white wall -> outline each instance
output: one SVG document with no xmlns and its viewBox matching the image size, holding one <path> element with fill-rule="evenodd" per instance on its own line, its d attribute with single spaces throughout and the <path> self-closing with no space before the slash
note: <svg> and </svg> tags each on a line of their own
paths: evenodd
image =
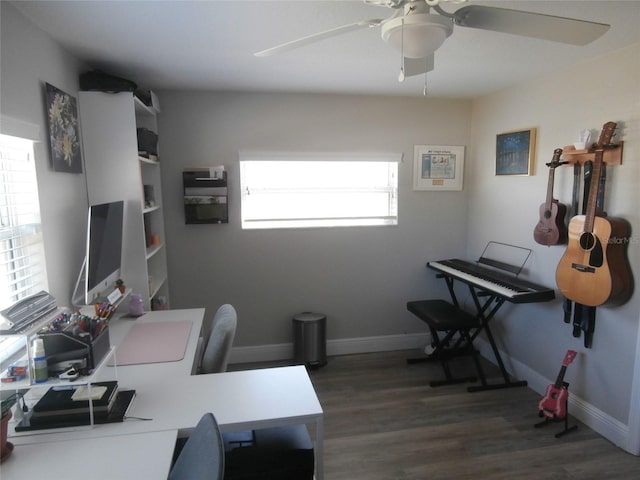
<svg viewBox="0 0 640 480">
<path fill-rule="evenodd" d="M 633 237 L 628 249 L 628 257 L 636 279 L 640 271 L 640 220 L 638 188 L 640 177 L 640 45 L 636 45 L 598 59 L 475 101 L 472 116 L 472 151 L 468 179 L 470 202 L 468 213 L 468 233 L 467 256 L 475 257 L 488 239 L 496 239 L 530 248 L 534 251 L 527 276 L 546 285 L 555 286 L 555 268 L 566 247 L 562 246 L 544 247 L 533 242 L 532 231 L 538 219 L 538 207 L 545 199 L 548 175 L 546 163 L 550 161 L 556 147 L 562 148 L 577 140 L 578 132 L 585 128 L 592 129 L 596 139 L 603 124 L 608 121 L 619 122 L 617 139 L 625 141 L 623 165 L 608 168 L 605 209 L 610 215 L 623 217 L 631 223 Z M 533 387 L 541 389 L 545 381 L 555 379 L 566 350 L 572 348 L 580 353 L 567 374 L 571 393 L 605 416 L 612 425 L 620 422 L 619 428 L 624 436 L 629 419 L 637 351 L 640 295 L 636 292 L 629 302 L 619 307 L 598 307 L 593 347 L 586 349 L 581 338 L 573 338 L 571 326 L 564 323 L 560 299 L 550 303 L 509 307 L 501 311 L 494 327 L 503 349 L 513 360 L 514 365 L 525 365 L 519 376 L 528 376 Z M 495 136 L 500 132 L 529 127 L 538 128 L 537 154 L 534 177 L 498 177 L 494 176 Z M 560 167 L 556 174 L 555 193 L 562 203 L 570 206 L 574 170 L 570 167 Z"/>
<path fill-rule="evenodd" d="M 11 5 L 4 1 L 0 3 L 1 13 L 1 30 L 0 105 L 2 115 L 39 126 L 41 143 L 36 144 L 35 153 L 44 240 L 50 291 L 62 306 L 69 304 L 72 289 L 82 262 L 86 232 L 87 193 L 84 175 L 80 174 L 56 173 L 51 169 L 46 118 L 45 95 L 45 83 L 49 83 L 77 98 L 78 86 L 78 75 L 83 69 L 82 64 L 26 19 Z"/>
<path fill-rule="evenodd" d="M 328 315 L 328 339 L 343 339 L 423 332 L 425 327 L 405 310 L 407 300 L 445 294 L 445 286 L 425 270 L 426 260 L 459 255 L 465 249 L 467 192 L 412 192 L 413 144 L 468 145 L 470 103 L 465 101 L 441 101 L 415 98 L 321 95 L 183 92 L 159 91 L 162 109 L 159 126 L 172 307 L 205 306 L 210 317 L 219 305 L 228 301 L 237 307 L 240 320 L 235 346 L 244 346 L 292 343 L 292 315 L 304 311 L 317 311 Z M 404 161 L 399 168 L 399 226 L 379 227 L 256 231 L 241 231 L 238 152 L 243 149 L 308 151 L 403 151 Z M 181 176 L 183 167 L 220 164 L 228 169 L 230 220 L 228 225 L 184 225 Z"/>
</svg>

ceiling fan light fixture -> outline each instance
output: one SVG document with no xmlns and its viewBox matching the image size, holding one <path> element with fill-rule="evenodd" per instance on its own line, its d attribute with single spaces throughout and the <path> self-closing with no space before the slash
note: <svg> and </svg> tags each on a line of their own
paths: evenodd
<svg viewBox="0 0 640 480">
<path fill-rule="evenodd" d="M 405 57 L 414 58 L 423 58 L 433 54 L 453 31 L 453 21 L 449 18 L 440 15 L 421 13 L 397 18 L 382 24 L 382 38 L 398 51 L 402 50 Z"/>
</svg>

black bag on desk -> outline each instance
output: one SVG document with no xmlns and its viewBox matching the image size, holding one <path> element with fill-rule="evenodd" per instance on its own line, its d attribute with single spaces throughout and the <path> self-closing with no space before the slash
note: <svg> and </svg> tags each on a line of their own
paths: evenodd
<svg viewBox="0 0 640 480">
<path fill-rule="evenodd" d="M 93 70 L 88 72 L 84 73 L 79 76 L 80 90 L 85 91 L 98 91 L 111 93 L 124 92 L 134 92 L 137 88 L 137 84 L 132 81 L 112 75 L 106 73 L 100 70 Z"/>
</svg>

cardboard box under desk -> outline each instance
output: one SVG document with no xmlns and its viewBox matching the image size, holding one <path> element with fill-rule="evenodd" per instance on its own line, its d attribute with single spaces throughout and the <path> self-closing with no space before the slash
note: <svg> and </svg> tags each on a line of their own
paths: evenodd
<svg viewBox="0 0 640 480">
<path fill-rule="evenodd" d="M 66 332 L 51 332 L 39 334 L 39 337 L 43 339 L 46 356 L 50 375 L 56 372 L 51 370 L 54 365 L 75 360 L 86 359 L 86 367 L 90 369 L 94 369 L 106 355 L 110 349 L 109 327 L 105 327 L 95 339 L 91 340 L 89 336 L 84 337 L 76 336 Z"/>
</svg>

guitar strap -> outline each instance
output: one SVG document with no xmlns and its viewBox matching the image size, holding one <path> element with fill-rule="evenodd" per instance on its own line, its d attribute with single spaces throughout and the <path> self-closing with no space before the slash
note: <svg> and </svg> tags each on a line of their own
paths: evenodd
<svg viewBox="0 0 640 480">
<path fill-rule="evenodd" d="M 593 163 L 590 159 L 584 163 L 584 186 L 583 193 L 582 208 L 581 212 L 584 216 L 586 214 L 587 204 L 591 186 L 591 179 L 593 168 Z"/>
<path fill-rule="evenodd" d="M 606 165 L 604 162 L 601 166 L 601 178 L 600 176 L 598 195 L 596 200 L 596 214 L 599 215 L 606 216 L 606 213 L 604 211 L 604 197 L 606 178 L 607 174 L 606 173 Z"/>
<path fill-rule="evenodd" d="M 572 216 L 578 215 L 579 207 L 580 173 L 581 167 L 579 162 L 575 162 L 573 169 L 573 179 L 572 202 Z M 564 317 L 563 319 L 565 323 L 569 324 L 571 321 L 571 315 L 572 311 L 573 303 L 570 299 L 564 297 L 563 304 Z"/>
<path fill-rule="evenodd" d="M 584 344 L 585 348 L 591 348 L 593 339 L 593 335 L 595 330 L 596 314 L 596 307 L 585 307 L 586 311 L 586 326 L 583 322 L 584 336 Z"/>
<path fill-rule="evenodd" d="M 585 307 L 586 311 L 586 325 L 583 324 L 584 336 L 584 344 L 585 348 L 591 348 L 592 344 L 593 336 L 595 330 L 596 314 L 596 307 Z M 601 176 L 599 180 L 599 186 L 598 195 L 596 201 L 596 210 L 597 214 L 605 215 L 604 210 L 604 200 L 606 176 L 606 164 L 601 164 Z"/>
<path fill-rule="evenodd" d="M 587 332 L 589 331 L 593 332 L 595 317 L 595 310 L 591 311 L 592 307 L 585 306 L 575 303 L 573 311 L 573 337 L 580 337 L 582 332 L 585 331 L 585 345 L 587 342 Z M 584 165 L 583 197 L 581 214 L 585 214 L 591 185 L 593 166 L 593 161 L 586 161 Z"/>
</svg>

